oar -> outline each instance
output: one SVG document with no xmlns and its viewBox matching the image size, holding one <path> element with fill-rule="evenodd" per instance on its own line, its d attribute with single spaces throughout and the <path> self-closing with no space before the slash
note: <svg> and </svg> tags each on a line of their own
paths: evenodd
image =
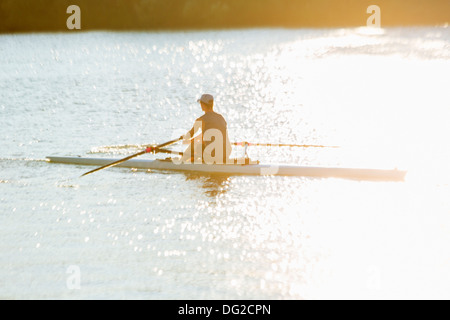
<svg viewBox="0 0 450 320">
<path fill-rule="evenodd" d="M 293 147 L 310 148 L 314 147 L 315 148 L 340 148 L 339 146 L 335 146 L 315 145 L 307 145 L 287 144 L 279 144 L 261 143 L 257 143 L 239 142 L 234 142 L 233 145 L 240 146 L 258 146 L 277 147 Z"/>
<path fill-rule="evenodd" d="M 101 167 L 90 171 L 85 173 L 80 177 L 82 177 L 101 170 L 104 169 L 114 166 L 129 160 L 136 157 L 147 153 L 156 152 L 164 152 L 169 151 L 169 153 L 173 153 L 169 150 L 164 149 L 160 149 L 164 147 L 175 143 L 183 139 L 185 137 L 181 136 L 180 138 L 158 145 L 154 147 L 149 147 L 142 151 L 117 161 Z M 163 150 L 165 151 L 160 151 Z"/>
<path fill-rule="evenodd" d="M 152 151 L 151 148 L 149 152 L 154 152 L 155 154 L 160 153 L 164 153 L 177 155 L 181 155 L 181 156 L 185 154 L 182 152 L 175 151 L 167 149 L 157 148 L 156 150 L 154 147 Z"/>
</svg>

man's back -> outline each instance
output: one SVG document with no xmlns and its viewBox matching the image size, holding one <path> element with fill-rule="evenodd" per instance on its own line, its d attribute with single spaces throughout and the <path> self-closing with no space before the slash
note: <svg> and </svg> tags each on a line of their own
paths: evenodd
<svg viewBox="0 0 450 320">
<path fill-rule="evenodd" d="M 208 112 L 196 120 L 202 122 L 202 131 L 203 133 L 207 132 L 207 130 L 211 129 L 215 129 L 219 130 L 222 134 L 224 138 L 226 137 L 227 133 L 227 123 L 223 116 L 217 113 L 212 111 L 213 112 Z"/>
<path fill-rule="evenodd" d="M 230 142 L 228 138 L 227 125 L 226 121 L 222 115 L 212 111 L 213 112 L 206 112 L 204 115 L 197 119 L 197 121 L 201 121 L 202 125 L 202 133 L 203 135 L 207 134 L 208 130 L 219 130 L 222 136 L 223 146 L 224 155 L 231 153 L 226 150 L 231 150 L 231 146 Z M 212 141 L 205 140 L 205 137 L 203 140 L 203 145 L 206 147 L 215 140 L 211 139 Z"/>
</svg>

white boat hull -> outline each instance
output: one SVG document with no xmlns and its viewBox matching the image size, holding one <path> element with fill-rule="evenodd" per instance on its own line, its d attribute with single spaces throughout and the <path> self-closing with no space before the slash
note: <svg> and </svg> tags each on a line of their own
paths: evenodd
<svg viewBox="0 0 450 320">
<path fill-rule="evenodd" d="M 393 170 L 350 168 L 324 167 L 299 166 L 280 164 L 278 165 L 274 164 L 270 165 L 260 164 L 241 165 L 235 164 L 225 165 L 211 164 L 176 164 L 169 160 L 161 160 L 131 159 L 116 166 L 119 167 L 153 170 L 162 170 L 192 172 L 211 174 L 238 175 L 264 175 L 287 176 L 298 176 L 322 178 L 339 178 L 361 180 L 390 181 L 404 181 L 407 172 L 395 169 Z M 75 165 L 103 166 L 116 161 L 120 159 L 103 158 L 63 157 L 52 156 L 47 158 L 49 162 Z"/>
</svg>

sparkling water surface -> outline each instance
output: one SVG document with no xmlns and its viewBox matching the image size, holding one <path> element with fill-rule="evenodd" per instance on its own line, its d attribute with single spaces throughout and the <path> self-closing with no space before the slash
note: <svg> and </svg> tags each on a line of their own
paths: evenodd
<svg viewBox="0 0 450 320">
<path fill-rule="evenodd" d="M 356 29 L 265 29 L 189 32 L 127 33 L 106 32 L 0 35 L 0 230 L 0 299 L 310 299 L 333 298 L 450 298 L 450 200 L 449 139 L 450 102 L 447 83 L 450 72 L 450 30 L 447 26 L 430 28 Z M 139 151 L 143 145 L 171 140 L 185 133 L 202 113 L 196 101 L 205 92 L 215 95 L 217 111 L 226 117 L 232 141 L 333 145 L 341 148 L 249 148 L 250 157 L 267 163 L 404 169 L 408 171 L 407 182 L 393 183 L 286 177 L 214 176 L 113 168 L 80 178 L 90 167 L 50 164 L 44 160 L 49 155 L 73 155 L 121 158 Z M 234 156 L 243 155 L 243 148 L 235 147 Z"/>
</svg>

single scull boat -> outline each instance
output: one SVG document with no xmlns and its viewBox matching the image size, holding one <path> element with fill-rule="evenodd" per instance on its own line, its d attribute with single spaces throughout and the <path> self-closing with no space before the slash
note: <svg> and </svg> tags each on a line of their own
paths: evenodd
<svg viewBox="0 0 450 320">
<path fill-rule="evenodd" d="M 380 181 L 404 181 L 407 172 L 396 169 L 391 170 L 377 169 L 353 168 L 325 167 L 319 167 L 277 164 L 228 164 L 224 165 L 218 164 L 176 164 L 171 159 L 159 160 L 137 159 L 132 159 L 116 165 L 119 167 L 154 170 L 191 172 L 209 174 L 240 175 L 263 175 L 286 176 L 298 176 L 322 178 L 339 178 L 359 180 Z M 76 165 L 104 166 L 118 160 L 117 159 L 105 158 L 64 157 L 48 156 L 48 162 Z"/>
</svg>

